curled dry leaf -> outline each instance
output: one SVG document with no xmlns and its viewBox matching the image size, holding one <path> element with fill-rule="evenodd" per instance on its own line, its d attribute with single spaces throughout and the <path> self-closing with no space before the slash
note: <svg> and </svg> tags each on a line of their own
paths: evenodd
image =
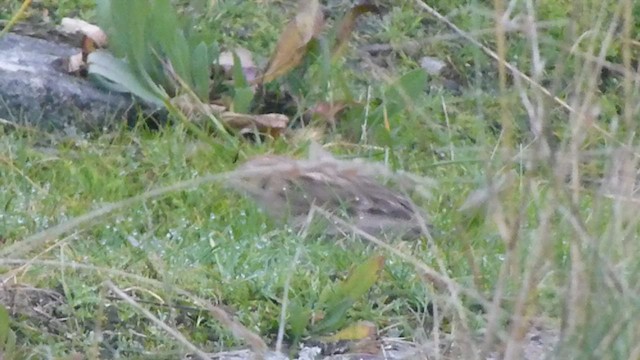
<svg viewBox="0 0 640 360">
<path fill-rule="evenodd" d="M 175 107 L 181 112 L 188 118 L 195 117 L 199 115 L 208 115 L 208 113 L 218 116 L 226 110 L 226 108 L 222 106 L 213 104 L 205 104 L 194 101 L 192 99 L 188 94 L 184 94 L 175 97 L 170 100 L 171 104 Z"/>
<path fill-rule="evenodd" d="M 182 112 L 186 117 L 191 118 L 203 115 L 207 115 L 211 114 L 219 118 L 226 127 L 242 132 L 246 129 L 253 131 L 257 130 L 258 132 L 268 134 L 275 137 L 280 135 L 283 130 L 287 127 L 289 120 L 287 116 L 280 114 L 260 114 L 256 115 L 250 114 L 244 114 L 228 111 L 226 107 L 218 105 L 198 103 L 192 100 L 187 94 L 174 97 L 171 101 L 172 105 Z"/>
<path fill-rule="evenodd" d="M 70 74 L 78 75 L 82 75 L 82 73 L 86 68 L 87 64 L 86 62 L 84 53 L 78 53 L 70 56 L 62 61 L 62 66 L 65 71 Z"/>
<path fill-rule="evenodd" d="M 75 54 L 63 60 L 63 69 L 69 73 L 82 76 L 86 76 L 87 64 L 88 55 L 98 48 L 106 47 L 108 42 L 106 33 L 99 27 L 82 20 L 73 18 L 63 18 L 58 28 L 61 33 L 74 34 L 78 33 L 82 35 L 81 53 Z"/>
<path fill-rule="evenodd" d="M 281 34 L 275 50 L 263 75 L 254 82 L 269 82 L 285 74 L 300 64 L 307 51 L 307 46 L 311 40 L 320 32 L 324 23 L 324 17 L 320 5 L 319 0 L 300 0 L 300 6 L 296 17 L 291 21 L 287 25 Z"/>
<path fill-rule="evenodd" d="M 331 126 L 335 126 L 337 121 L 337 116 L 348 106 L 347 102 L 337 101 L 339 102 L 322 102 L 318 103 L 313 107 L 306 112 L 312 118 L 319 118 L 325 121 L 331 125 Z"/>
<path fill-rule="evenodd" d="M 96 43 L 92 39 L 86 35 L 83 35 L 82 39 L 81 52 L 76 54 L 74 54 L 69 57 L 62 60 L 62 68 L 68 73 L 83 77 L 87 76 L 88 64 L 88 56 L 97 49 Z"/>
<path fill-rule="evenodd" d="M 257 130 L 258 132 L 267 134 L 274 137 L 278 137 L 287 126 L 289 121 L 288 117 L 282 114 L 262 114 L 256 115 L 246 114 L 242 114 L 231 112 L 223 112 L 220 116 L 223 122 L 230 127 L 234 129 L 239 129 L 241 132 L 246 129 L 252 131 Z"/>
<path fill-rule="evenodd" d="M 58 28 L 60 32 L 67 33 L 81 33 L 89 38 L 94 42 L 96 46 L 101 48 L 106 46 L 108 41 L 106 33 L 99 27 L 82 20 L 73 18 L 63 18 Z"/>
</svg>

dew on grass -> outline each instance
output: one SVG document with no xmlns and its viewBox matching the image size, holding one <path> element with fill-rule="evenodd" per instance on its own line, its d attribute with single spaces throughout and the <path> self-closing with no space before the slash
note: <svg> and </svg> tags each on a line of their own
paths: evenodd
<svg viewBox="0 0 640 360">
<path fill-rule="evenodd" d="M 182 235 L 182 229 L 178 229 L 172 228 L 173 229 L 169 229 L 166 235 L 166 237 L 168 240 L 172 240 L 180 242 L 184 240 L 183 236 Z"/>
<path fill-rule="evenodd" d="M 129 236 L 127 236 L 128 243 L 129 242 L 133 247 L 137 248 L 141 248 L 141 244 L 140 243 L 133 234 Z"/>
<path fill-rule="evenodd" d="M 247 222 L 247 214 L 245 210 L 242 210 L 240 213 L 240 219 L 241 217 L 240 223 L 242 224 L 246 224 Z"/>
<path fill-rule="evenodd" d="M 107 239 L 104 237 L 100 237 L 98 241 L 98 243 L 102 246 L 106 246 L 107 244 Z"/>
<path fill-rule="evenodd" d="M 257 240 L 253 242 L 256 249 L 260 250 L 267 249 L 270 243 L 271 243 L 269 239 L 268 238 L 263 236 L 260 236 L 255 239 Z"/>
</svg>

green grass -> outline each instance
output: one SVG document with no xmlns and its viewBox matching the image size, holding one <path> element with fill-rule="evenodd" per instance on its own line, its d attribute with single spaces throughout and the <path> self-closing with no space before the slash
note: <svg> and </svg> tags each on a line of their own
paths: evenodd
<svg viewBox="0 0 640 360">
<path fill-rule="evenodd" d="M 423 242 L 394 244 L 406 255 L 402 258 L 353 239 L 306 238 L 269 220 L 253 203 L 215 182 L 139 202 L 58 236 L 26 254 L 5 259 L 2 272 L 13 271 L 17 283 L 60 292 L 65 302 L 47 316 L 64 320 L 55 328 L 44 315 L 14 316 L 10 324 L 19 342 L 17 358 L 67 358 L 76 352 L 90 358 L 179 358 L 187 348 L 105 287 L 108 279 L 203 351 L 216 352 L 244 346 L 224 325 L 180 289 L 227 309 L 236 319 L 274 348 L 285 286 L 290 276 L 289 299 L 312 309 L 325 289 L 346 278 L 351 269 L 381 251 L 388 260 L 375 286 L 349 310 L 343 322 L 374 321 L 382 337 L 400 336 L 417 343 L 433 338 L 433 322 L 439 331 L 477 339 L 493 318 L 497 320 L 497 333 L 508 346 L 519 331 L 518 315 L 534 319 L 548 318 L 563 336 L 552 358 L 637 358 L 638 354 L 638 238 L 637 201 L 633 197 L 637 170 L 635 91 L 623 88 L 624 77 L 615 74 L 591 89 L 577 80 L 597 76 L 585 59 L 567 52 L 602 13 L 605 24 L 578 47 L 597 56 L 618 1 L 589 9 L 578 7 L 580 1 L 541 1 L 536 10 L 539 22 L 578 19 L 572 36 L 565 26 L 539 30 L 539 50 L 548 65 L 536 80 L 577 109 L 591 92 L 602 113 L 594 123 L 608 133 L 578 122 L 585 119 L 562 110 L 557 103 L 529 88 L 521 90 L 509 74 L 506 93 L 499 93 L 498 64 L 464 39 L 436 40 L 452 31 L 407 0 L 395 5 L 383 18 L 364 18 L 352 44 L 388 43 L 399 46 L 410 40 L 432 38 L 415 53 L 405 51 L 389 56 L 389 74 L 394 80 L 418 66 L 420 56 L 430 55 L 449 62 L 462 90 L 458 93 L 441 88 L 438 76 L 429 76 L 423 94 L 412 93 L 390 117 L 392 132 L 387 134 L 382 123 L 371 123 L 365 145 L 360 133 L 362 114 L 354 111 L 323 139 L 334 153 L 388 162 L 393 167 L 436 179 L 431 198 L 419 202 L 433 216 L 437 249 Z M 78 138 L 50 138 L 34 130 L 3 128 L 0 139 L 0 239 L 4 247 L 98 209 L 156 188 L 234 169 L 238 160 L 268 152 L 302 155 L 306 144 L 282 139 L 260 145 L 243 142 L 237 145 L 211 135 L 204 140 L 178 124 L 158 131 L 136 128 Z M 194 11 L 194 21 L 211 29 L 212 39 L 226 45 L 242 45 L 265 59 L 295 7 L 289 1 L 270 1 L 260 6 L 241 1 L 219 1 L 217 7 Z M 494 50 L 497 46 L 492 28 L 493 9 L 483 1 L 436 1 L 429 4 Z M 363 58 L 354 50 L 331 76 L 344 76 L 355 95 L 364 101 L 368 85 L 375 97 L 388 96 L 398 83 L 388 84 L 363 70 Z M 463 295 L 461 313 L 447 288 L 416 270 L 408 255 L 487 299 L 500 295 L 499 310 L 474 311 L 478 300 Z M 497 173 L 513 173 L 516 180 L 501 193 L 489 196 L 487 208 L 473 213 L 457 211 L 472 191 L 482 187 Z M 555 158 L 544 158 L 530 129 L 530 119 L 519 95 L 524 90 L 533 104 L 546 110 L 532 118 L 545 123 Z M 527 74 L 532 70 L 531 44 L 524 35 L 510 33 L 505 58 Z M 56 18 L 74 13 L 91 20 L 94 15 L 89 1 L 43 1 Z M 607 61 L 623 64 L 625 50 L 634 55 L 637 48 L 615 36 Z M 312 71 L 306 107 L 330 96 L 316 89 Z M 443 319 L 433 319 L 426 309 L 430 303 L 438 306 Z M 347 4 L 332 2 L 331 9 L 344 9 Z M 624 190 L 616 200 L 609 196 L 613 190 Z M 603 179 L 615 185 L 600 188 Z M 461 331 L 470 326 L 472 335 Z M 632 122 L 623 121 L 628 112 Z"/>
</svg>

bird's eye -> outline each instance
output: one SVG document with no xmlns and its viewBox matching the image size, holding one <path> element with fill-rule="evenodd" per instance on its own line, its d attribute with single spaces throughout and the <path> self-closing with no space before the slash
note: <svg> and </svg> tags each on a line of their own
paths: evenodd
<svg viewBox="0 0 640 360">
<path fill-rule="evenodd" d="M 284 190 L 286 191 L 286 189 L 291 188 L 291 189 L 296 188 L 296 184 L 293 180 L 289 179 L 287 179 L 285 180 L 286 184 L 283 189 Z"/>
<path fill-rule="evenodd" d="M 261 179 L 260 185 L 261 189 L 266 190 L 269 185 L 270 179 L 269 177 L 264 177 L 266 178 Z"/>
</svg>

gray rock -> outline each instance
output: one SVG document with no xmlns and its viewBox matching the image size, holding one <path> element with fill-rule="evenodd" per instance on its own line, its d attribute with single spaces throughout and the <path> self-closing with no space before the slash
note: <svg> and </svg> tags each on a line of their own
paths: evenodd
<svg viewBox="0 0 640 360">
<path fill-rule="evenodd" d="M 34 127 L 48 131 L 52 130 L 90 132 L 113 128 L 125 122 L 134 124 L 141 109 L 148 114 L 159 110 L 137 101 L 129 94 L 113 93 L 99 88 L 89 80 L 65 73 L 61 65 L 63 59 L 80 52 L 80 49 L 67 45 L 15 34 L 8 34 L 0 38 L 0 118 L 12 123 Z"/>
<path fill-rule="evenodd" d="M 446 63 L 438 58 L 427 56 L 425 56 L 420 59 L 420 65 L 428 74 L 432 75 L 436 75 L 440 74 L 442 70 L 446 67 Z"/>
</svg>

